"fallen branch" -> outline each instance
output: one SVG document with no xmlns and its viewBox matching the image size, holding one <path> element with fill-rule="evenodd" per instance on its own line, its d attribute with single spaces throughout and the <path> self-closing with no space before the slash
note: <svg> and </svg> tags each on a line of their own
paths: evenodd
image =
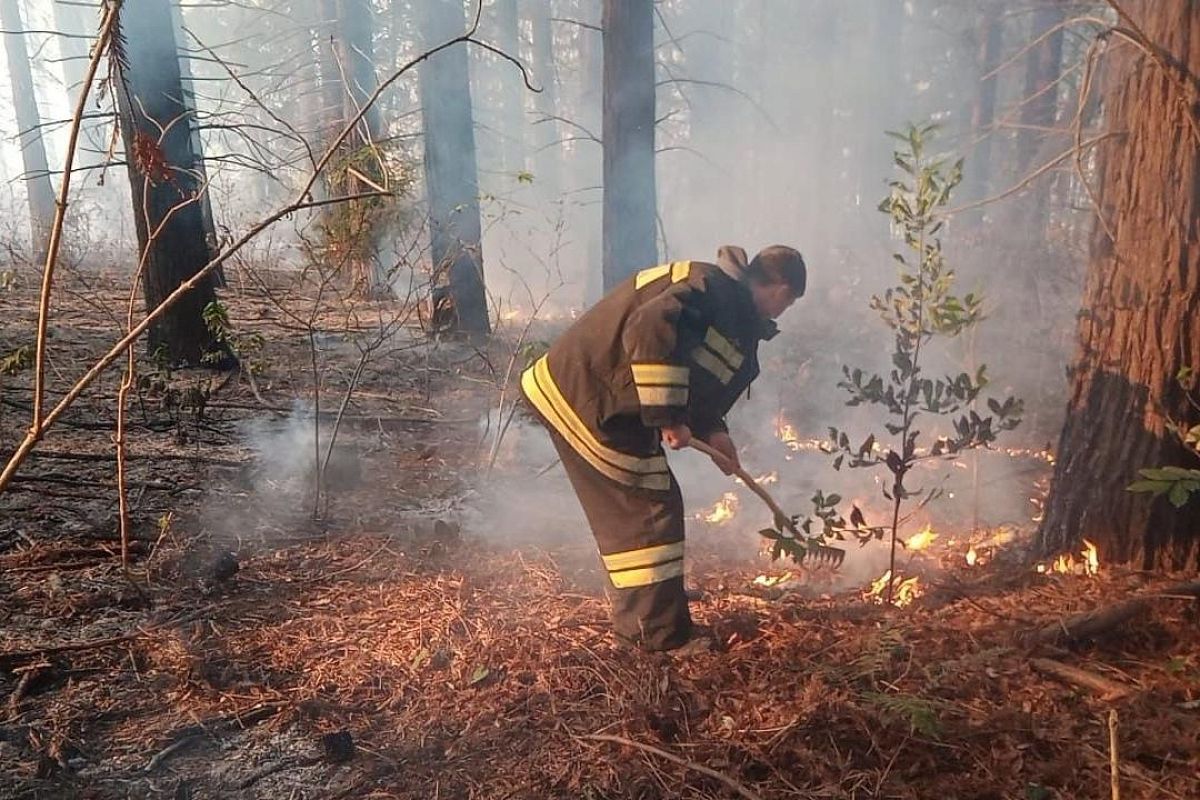
<svg viewBox="0 0 1200 800">
<path fill-rule="evenodd" d="M 1035 633 L 1034 641 L 1045 644 L 1062 644 L 1096 637 L 1146 612 L 1160 595 L 1186 596 L 1200 599 L 1200 580 L 1168 587 L 1162 591 L 1133 598 L 1091 611 L 1078 614 L 1045 626 Z"/>
<path fill-rule="evenodd" d="M 206 614 L 214 609 L 217 605 L 209 605 L 185 615 L 177 617 L 125 634 L 110 637 L 65 643 L 56 645 L 44 645 L 22 650 L 0 651 L 0 666 L 15 662 L 26 661 L 40 656 L 71 652 L 80 652 L 128 642 L 164 628 L 188 622 Z"/>
<path fill-rule="evenodd" d="M 1031 660 L 1031 666 L 1037 671 L 1065 681 L 1070 684 L 1097 692 L 1105 699 L 1115 699 L 1126 696 L 1132 691 L 1131 687 L 1108 679 L 1091 672 L 1053 660 L 1044 658 L 1036 658 Z"/>
<path fill-rule="evenodd" d="M 724 774 L 705 766 L 688 760 L 656 747 L 631 740 L 619 736 L 604 734 L 586 734 L 576 737 L 586 740 L 615 743 L 635 748 L 657 756 L 678 765 L 695 771 L 717 780 L 740 795 L 748 800 L 762 800 L 761 796 Z"/>
</svg>

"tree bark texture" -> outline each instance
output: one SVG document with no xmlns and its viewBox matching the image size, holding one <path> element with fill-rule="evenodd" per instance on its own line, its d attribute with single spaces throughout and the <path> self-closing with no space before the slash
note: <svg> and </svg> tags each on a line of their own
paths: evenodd
<svg viewBox="0 0 1200 800">
<path fill-rule="evenodd" d="M 117 95 L 140 257 L 145 254 L 143 281 L 146 310 L 153 309 L 182 283 L 196 274 L 209 261 L 200 192 L 208 191 L 192 168 L 199 159 L 189 122 L 194 114 L 183 93 L 170 0 L 123 0 L 119 25 L 125 46 L 126 68 L 121 70 L 117 82 Z M 213 283 L 207 278 L 165 313 L 149 330 L 149 351 L 162 350 L 172 364 L 199 365 L 203 356 L 213 348 L 213 338 L 201 313 L 215 298 Z"/>
<path fill-rule="evenodd" d="M 602 129 L 603 151 L 603 283 L 606 292 L 631 275 L 657 261 L 657 235 L 655 156 L 655 85 L 653 0 L 605 0 L 603 8 L 603 116 Z"/>
<path fill-rule="evenodd" d="M 55 198 L 49 175 L 48 165 L 40 125 L 40 116 L 37 104 L 30 62 L 23 33 L 24 27 L 18 0 L 0 0 L 0 25 L 10 33 L 4 37 L 4 47 L 6 52 L 18 132 L 18 143 L 21 150 L 30 219 L 32 252 L 35 258 L 44 253 L 55 211 Z"/>
<path fill-rule="evenodd" d="M 1102 560 L 1133 564 L 1148 569 L 1200 568 L 1200 496 L 1178 510 L 1165 499 L 1125 491 L 1141 468 L 1174 465 L 1196 467 L 1197 461 L 1168 429 L 1169 420 L 1189 426 L 1200 422 L 1200 415 L 1175 377 L 1183 367 L 1200 368 L 1200 137 L 1197 133 L 1197 72 L 1200 68 L 1200 3 L 1135 0 L 1123 4 L 1149 37 L 1156 58 L 1133 46 L 1109 46 L 1105 91 L 1108 129 L 1119 135 L 1103 145 L 1099 181 L 1101 222 L 1095 231 L 1070 400 L 1039 544 L 1045 553 L 1075 548 L 1082 536 L 1097 544 Z"/>
<path fill-rule="evenodd" d="M 482 256 L 479 196 L 474 125 L 466 44 L 461 44 L 441 51 L 424 62 L 419 69 L 425 152 L 424 162 L 430 220 L 431 256 L 436 273 L 446 271 L 456 314 L 456 329 L 469 334 L 487 334 L 490 329 Z M 422 26 L 425 46 L 430 48 L 462 34 L 465 29 L 463 6 L 459 0 L 423 0 Z"/>
</svg>

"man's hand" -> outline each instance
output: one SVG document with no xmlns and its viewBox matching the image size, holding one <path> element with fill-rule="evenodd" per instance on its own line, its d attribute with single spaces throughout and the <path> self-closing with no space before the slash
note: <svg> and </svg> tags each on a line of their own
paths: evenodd
<svg viewBox="0 0 1200 800">
<path fill-rule="evenodd" d="M 673 426 L 660 428 L 663 442 L 672 450 L 679 450 L 688 446 L 692 438 L 692 433 L 689 426 L 685 424 L 681 424 Z"/>
<path fill-rule="evenodd" d="M 713 459 L 719 468 L 727 475 L 733 474 L 740 466 L 736 446 L 727 432 L 719 431 L 710 435 L 706 440 L 708 444 L 724 456 L 724 461 Z"/>
</svg>

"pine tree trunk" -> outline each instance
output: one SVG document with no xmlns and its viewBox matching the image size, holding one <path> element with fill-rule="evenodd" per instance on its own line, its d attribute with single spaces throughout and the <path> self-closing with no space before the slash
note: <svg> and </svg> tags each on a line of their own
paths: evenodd
<svg viewBox="0 0 1200 800">
<path fill-rule="evenodd" d="M 482 259 L 480 210 L 474 127 L 466 45 L 460 44 L 439 52 L 421 65 L 419 74 L 424 134 L 425 157 L 424 161 L 430 220 L 431 255 L 435 270 L 448 272 L 449 286 L 455 309 L 457 330 L 470 334 L 488 334 L 490 326 Z M 463 6 L 459 0 L 421 0 L 424 46 L 430 48 L 462 34 L 465 29 Z"/>
<path fill-rule="evenodd" d="M 123 0 L 120 23 L 125 45 L 127 68 L 121 71 L 117 94 L 140 256 L 146 254 L 143 282 L 146 309 L 153 309 L 183 282 L 196 274 L 210 259 L 199 193 L 203 188 L 190 167 L 198 160 L 188 120 L 195 114 L 184 100 L 170 0 Z M 213 339 L 201 312 L 216 298 L 212 281 L 206 279 L 169 309 L 149 330 L 149 349 L 153 353 L 161 349 L 172 364 L 201 365 L 203 356 L 213 348 Z"/>
<path fill-rule="evenodd" d="M 965 180 L 969 197 L 975 201 L 989 196 L 993 168 L 992 159 L 992 144 L 997 135 L 993 129 L 997 96 L 998 77 L 991 74 L 998 65 L 1003 39 L 998 6 L 991 2 L 982 14 L 978 39 L 979 52 L 978 63 L 979 78 L 977 83 L 971 123 L 972 132 L 978 143 L 971 155 L 967 158 Z"/>
<path fill-rule="evenodd" d="M 1021 127 L 1017 139 L 1017 154 L 1019 175 L 1024 176 L 1046 158 L 1045 143 L 1057 140 L 1050 131 L 1055 127 L 1057 118 L 1063 49 L 1063 31 L 1060 24 L 1065 20 L 1066 8 L 1060 1 L 1037 7 L 1033 17 L 1032 37 L 1036 38 L 1046 35 L 1045 39 L 1030 51 L 1026 65 L 1024 95 L 1020 118 Z M 1049 181 L 1040 181 L 1031 188 L 1028 202 L 1022 204 L 1027 222 L 1041 221 L 1041 230 L 1045 229 L 1047 200 L 1050 192 Z"/>
<path fill-rule="evenodd" d="M 501 149 L 503 169 L 511 182 L 520 173 L 526 172 L 524 124 L 524 86 L 520 73 L 511 65 L 506 62 L 499 64 L 501 90 L 500 105 Z M 520 42 L 517 0 L 494 0 L 494 11 L 497 28 L 496 44 L 503 52 L 520 59 Z"/>
<path fill-rule="evenodd" d="M 1195 75 L 1200 69 L 1200 3 L 1165 3 L 1160 0 L 1130 0 L 1122 4 L 1142 28 L 1161 57 L 1151 60 L 1139 46 L 1110 47 L 1105 90 L 1108 129 L 1121 134 L 1104 145 L 1100 178 L 1101 215 L 1116 238 L 1109 241 L 1103 223 L 1096 228 L 1066 424 L 1061 437 L 1054 479 L 1038 541 L 1044 552 L 1075 548 L 1082 536 L 1096 543 L 1103 559 L 1150 569 L 1197 569 L 1200 565 L 1200 496 L 1178 510 L 1165 499 L 1125 491 L 1141 468 L 1169 465 L 1198 466 L 1167 427 L 1169 419 L 1189 426 L 1200 422 L 1200 415 L 1175 379 L 1182 367 L 1200 368 L 1200 193 L 1200 146 L 1197 132 Z"/>
<path fill-rule="evenodd" d="M 554 6 L 549 0 L 526 0 L 526 15 L 532 20 L 533 60 L 537 84 L 542 91 L 535 98 L 538 114 L 532 127 L 536 149 L 535 162 L 535 182 L 542 186 L 542 195 L 549 200 L 559 200 L 562 192 L 562 169 L 563 151 L 558 121 L 549 117 L 560 115 L 558 96 L 558 78 L 555 61 L 555 50 L 551 18 Z"/>
<path fill-rule="evenodd" d="M 624 279 L 657 261 L 657 235 L 655 156 L 655 92 L 653 0 L 605 0 L 603 8 L 603 169 L 603 279 L 605 291 L 610 290 Z"/>
<path fill-rule="evenodd" d="M 28 54 L 24 39 L 24 29 L 18 0 L 0 0 L 0 25 L 10 33 L 3 38 L 7 57 L 18 132 L 18 143 L 21 151 L 30 220 L 32 252 L 36 260 L 45 250 L 55 211 L 55 200 L 40 125 L 40 119 Z"/>
</svg>

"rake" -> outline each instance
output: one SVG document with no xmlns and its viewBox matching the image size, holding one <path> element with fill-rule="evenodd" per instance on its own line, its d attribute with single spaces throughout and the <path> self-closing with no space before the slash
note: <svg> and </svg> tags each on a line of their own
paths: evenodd
<svg viewBox="0 0 1200 800">
<path fill-rule="evenodd" d="M 802 541 L 806 539 L 798 529 L 792 518 L 784 512 L 771 495 L 748 473 L 740 467 L 733 469 L 733 474 L 744 482 L 769 508 L 774 514 L 776 526 L 785 529 L 797 540 Z M 793 555 L 796 560 L 812 566 L 825 566 L 835 569 L 845 560 L 846 550 L 821 544 L 806 542 L 804 548 Z M 708 456 L 719 464 L 727 464 L 728 460 L 724 455 L 701 440 L 692 437 L 690 443 L 691 447 Z"/>
</svg>

